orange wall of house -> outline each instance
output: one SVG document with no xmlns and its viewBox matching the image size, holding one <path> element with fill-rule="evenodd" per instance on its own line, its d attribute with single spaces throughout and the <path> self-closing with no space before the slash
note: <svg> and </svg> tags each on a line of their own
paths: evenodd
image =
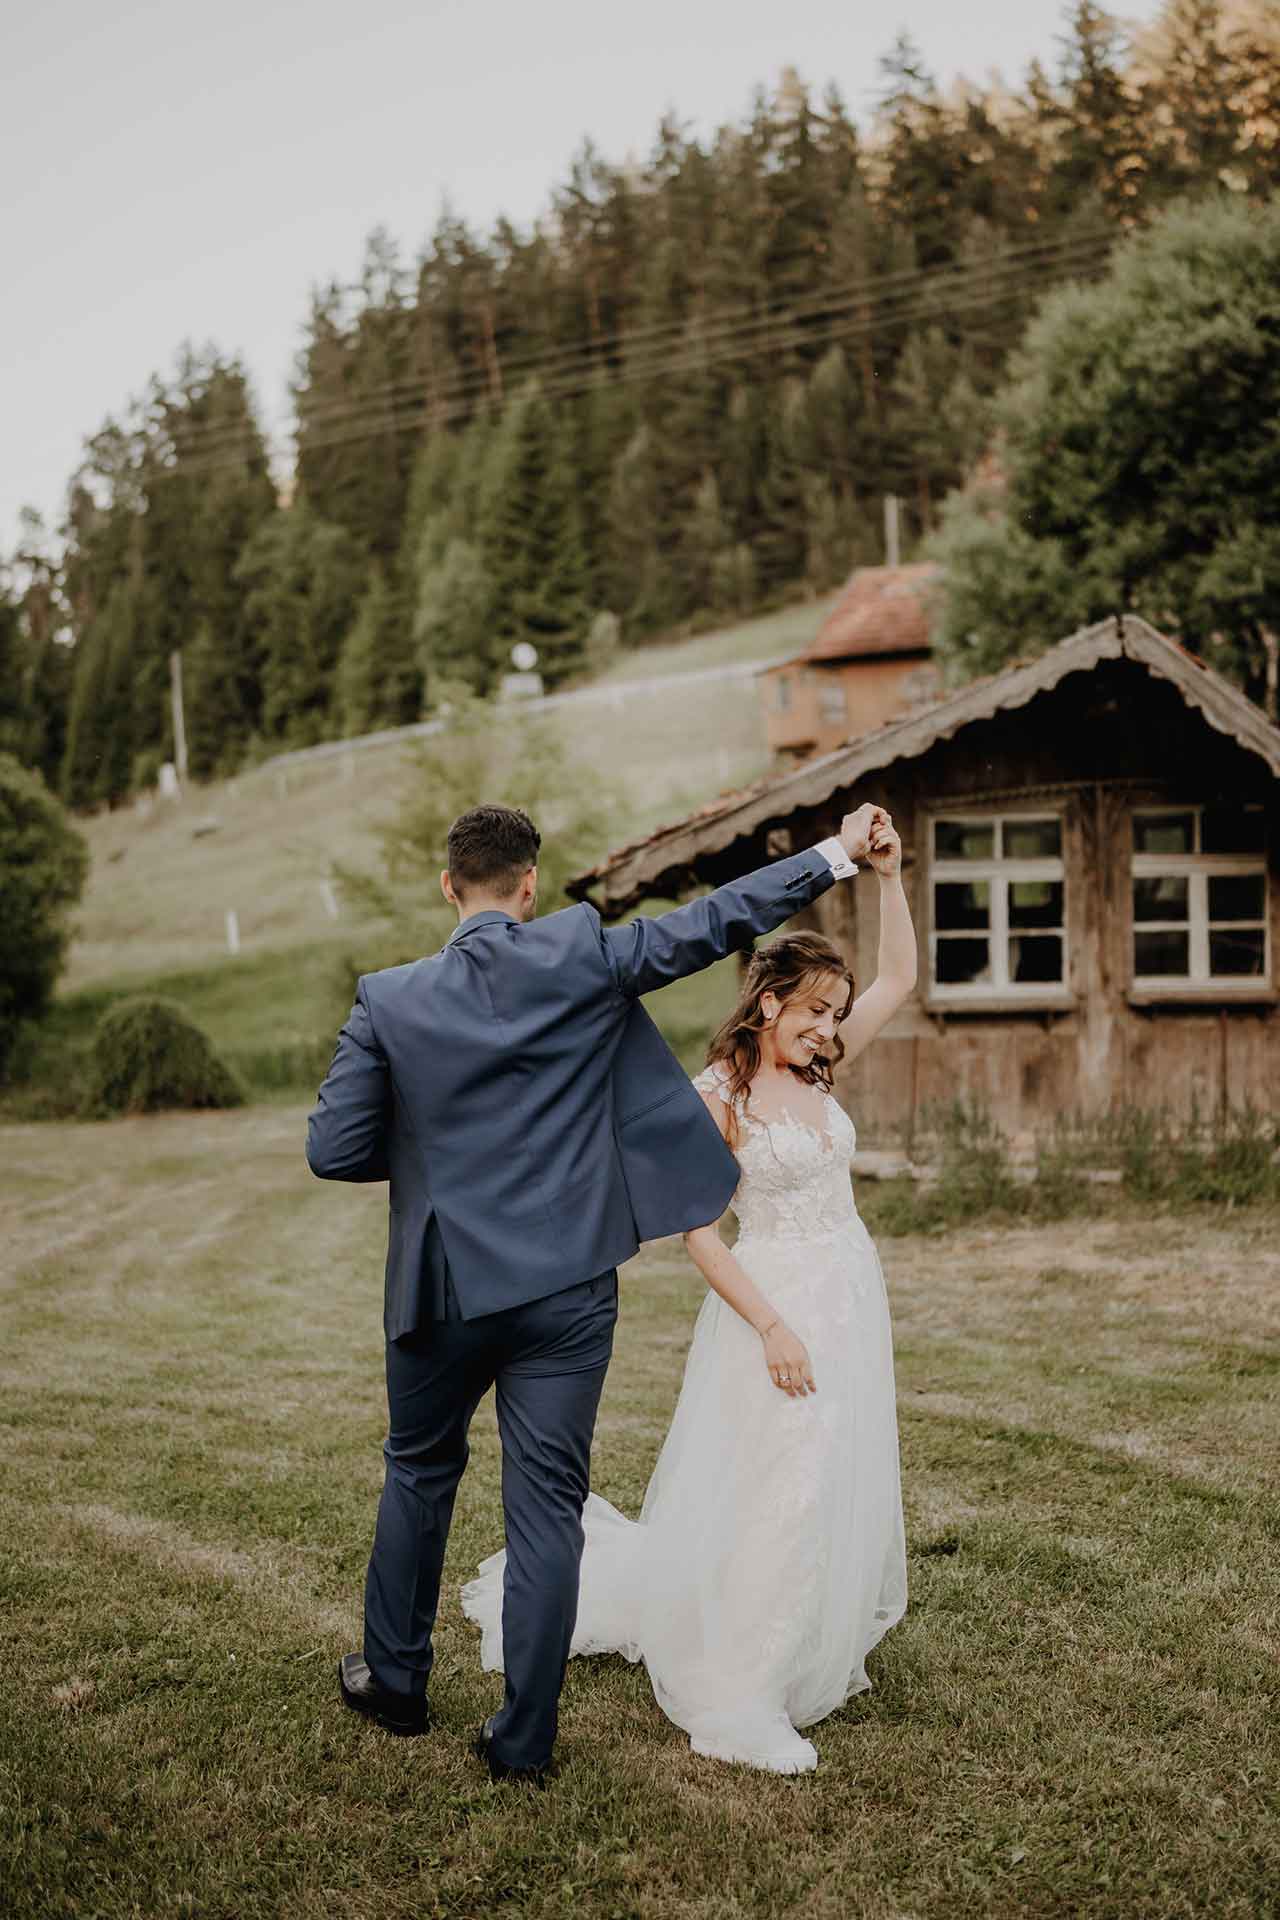
<svg viewBox="0 0 1280 1920">
<path fill-rule="evenodd" d="M 928 662 L 916 655 L 902 658 L 869 659 L 825 667 L 815 665 L 791 667 L 765 675 L 762 682 L 767 739 L 771 752 L 811 745 L 811 751 L 825 751 L 851 737 L 875 730 L 899 713 L 916 692 L 922 672 L 927 671 Z M 845 715 L 841 720 L 825 717 L 821 697 L 822 688 L 835 682 L 845 689 Z M 791 702 L 780 712 L 777 706 L 777 685 L 784 672 L 791 681 Z"/>
</svg>

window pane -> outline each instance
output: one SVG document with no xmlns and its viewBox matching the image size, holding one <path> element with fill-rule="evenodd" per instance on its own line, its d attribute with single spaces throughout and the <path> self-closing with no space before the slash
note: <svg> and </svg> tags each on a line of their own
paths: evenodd
<svg viewBox="0 0 1280 1920">
<path fill-rule="evenodd" d="M 1211 922 L 1237 920 L 1262 920 L 1265 916 L 1265 883 L 1263 874 L 1251 875 L 1211 875 L 1208 880 L 1209 916 Z"/>
<path fill-rule="evenodd" d="M 994 828 L 992 824 L 939 820 L 935 822 L 935 856 L 940 859 L 989 859 L 994 854 Z"/>
<path fill-rule="evenodd" d="M 1134 814 L 1134 839 L 1135 851 L 1141 853 L 1189 854 L 1195 851 L 1194 830 L 1194 817 L 1190 812 L 1179 814 Z"/>
<path fill-rule="evenodd" d="M 989 944 L 986 939 L 956 938 L 939 938 L 936 943 L 936 980 L 939 985 L 962 984 L 990 979 Z"/>
<path fill-rule="evenodd" d="M 1063 923 L 1063 883 L 1058 881 L 1015 881 L 1008 885 L 1008 920 L 1011 928 L 1036 927 L 1061 927 Z"/>
<path fill-rule="evenodd" d="M 1174 931 L 1155 932 L 1139 932 L 1135 934 L 1135 973 L 1140 976 L 1152 975 L 1186 977 L 1189 971 L 1188 934 Z"/>
<path fill-rule="evenodd" d="M 1262 809 L 1223 808 L 1205 808 L 1202 818 L 1202 851 L 1209 853 L 1234 854 L 1263 852 L 1265 844 L 1265 821 Z"/>
<path fill-rule="evenodd" d="M 1214 976 L 1259 976 L 1263 974 L 1265 953 L 1264 930 L 1260 928 L 1211 931 L 1209 936 L 1210 970 Z"/>
<path fill-rule="evenodd" d="M 1135 879 L 1133 883 L 1133 917 L 1135 922 L 1152 921 L 1186 921 L 1188 917 L 1188 882 L 1185 877 L 1159 876 Z"/>
<path fill-rule="evenodd" d="M 1016 819 L 1006 820 L 1004 825 L 1003 848 L 1004 857 L 1020 859 L 1059 857 L 1061 853 L 1061 823 L 1056 817 L 1036 820 Z"/>
<path fill-rule="evenodd" d="M 847 718 L 847 706 L 845 688 L 839 683 L 824 682 L 819 689 L 820 712 L 823 719 L 830 722 L 840 722 Z"/>
<path fill-rule="evenodd" d="M 1021 984 L 1032 983 L 1061 983 L 1063 978 L 1063 942 L 1060 935 L 1012 936 L 1009 942 L 1009 972 L 1011 981 Z"/>
<path fill-rule="evenodd" d="M 936 883 L 935 888 L 935 926 L 940 930 L 959 930 L 988 927 L 990 918 L 989 909 L 989 883 L 985 882 L 962 883 Z"/>
</svg>

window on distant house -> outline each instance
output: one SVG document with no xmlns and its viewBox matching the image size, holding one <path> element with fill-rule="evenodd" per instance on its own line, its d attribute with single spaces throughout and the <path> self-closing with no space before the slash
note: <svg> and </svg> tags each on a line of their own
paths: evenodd
<svg viewBox="0 0 1280 1920">
<path fill-rule="evenodd" d="M 780 674 L 775 684 L 775 711 L 784 712 L 788 710 L 791 704 L 792 689 L 790 675 Z"/>
<path fill-rule="evenodd" d="M 847 719 L 847 701 L 845 687 L 840 680 L 824 676 L 819 689 L 819 707 L 821 719 L 827 724 L 843 724 Z"/>
<path fill-rule="evenodd" d="M 1041 813 L 935 817 L 931 827 L 931 997 L 961 1000 L 1011 996 L 1030 999 L 1064 991 L 1066 984 L 1065 891 L 1061 816 Z"/>
<path fill-rule="evenodd" d="M 1133 979 L 1135 987 L 1156 991 L 1180 986 L 1221 987 L 1225 993 L 1270 977 L 1265 819 L 1261 807 L 1198 806 L 1136 810 L 1133 819 L 1132 900 Z"/>
</svg>

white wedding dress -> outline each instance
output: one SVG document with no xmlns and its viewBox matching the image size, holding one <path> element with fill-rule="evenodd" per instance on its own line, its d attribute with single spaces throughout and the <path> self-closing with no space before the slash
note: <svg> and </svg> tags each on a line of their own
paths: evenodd
<svg viewBox="0 0 1280 1920">
<path fill-rule="evenodd" d="M 880 1262 L 853 1200 L 849 1171 L 855 1127 L 830 1094 L 823 1131 L 793 1116 L 765 1121 L 739 1108 L 741 1180 L 732 1203 L 740 1227 L 733 1254 L 809 1352 L 818 1392 L 793 1399 L 772 1384 L 760 1337 L 710 1289 L 696 1320 L 679 1399 L 637 1522 L 599 1496 L 588 1495 L 574 1655 L 616 1651 L 646 1664 L 658 1703 L 701 1753 L 791 1774 L 815 1767 L 816 1749 L 797 1733 L 869 1686 L 865 1657 L 906 1610 L 906 1574 L 890 1321 Z M 482 1665 L 500 1671 L 503 1552 L 487 1558 L 461 1595 L 465 1614 L 482 1628 Z M 727 1070 L 717 1062 L 693 1083 L 726 1099 Z"/>
</svg>

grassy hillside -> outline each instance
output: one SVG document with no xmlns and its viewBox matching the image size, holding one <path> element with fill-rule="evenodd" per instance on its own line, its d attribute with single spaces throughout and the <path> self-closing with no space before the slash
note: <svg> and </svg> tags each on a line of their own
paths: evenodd
<svg viewBox="0 0 1280 1920">
<path fill-rule="evenodd" d="M 392 744 L 281 767 L 266 766 L 233 779 L 189 789 L 182 800 L 102 815 L 83 823 L 91 848 L 91 872 L 58 1008 L 31 1070 L 56 1107 L 102 1007 L 125 992 L 159 990 L 188 1008 L 259 1092 L 313 1084 L 346 1006 L 351 972 L 405 956 L 387 949 L 385 928 L 341 902 L 335 919 L 325 889 L 335 860 L 355 867 L 376 863 L 376 826 L 394 813 L 415 766 L 404 746 Z M 688 640 L 653 645 L 626 655 L 593 685 L 617 697 L 566 703 L 543 716 L 584 786 L 619 793 L 620 805 L 601 812 L 598 855 L 758 775 L 768 765 L 758 687 L 751 676 L 648 689 L 646 679 L 771 658 L 807 644 L 825 610 L 820 602 Z M 700 1064 L 699 1045 L 734 988 L 730 965 L 654 996 L 653 1011 L 690 1065 Z M 517 710 L 494 713 L 516 756 L 527 716 Z M 231 956 L 225 937 L 228 911 L 238 918 L 241 952 Z M 434 951 L 442 934 L 425 916 L 418 950 Z M 17 1111 L 42 1111 L 41 1103 L 18 1094 Z"/>
<path fill-rule="evenodd" d="M 65 986 L 68 991 L 105 980 L 205 966 L 222 960 L 227 910 L 238 913 L 243 954 L 298 944 L 349 942 L 363 930 L 328 918 L 321 889 L 333 862 L 372 858 L 375 823 L 394 809 L 407 762 L 403 748 L 391 744 L 279 770 L 270 767 L 188 791 L 181 804 L 156 802 L 145 816 L 130 808 L 86 822 L 93 864 Z M 718 791 L 753 778 L 768 764 L 757 686 L 751 678 L 695 683 L 680 692 L 636 689 L 635 680 L 767 658 L 807 642 L 822 617 L 823 602 L 690 640 L 647 647 L 626 656 L 594 685 L 617 690 L 617 702 L 570 704 L 545 716 L 586 783 L 595 778 L 621 784 L 626 798 L 621 816 L 601 822 L 600 850 L 680 816 Z M 519 713 L 504 721 L 518 739 Z"/>
</svg>

